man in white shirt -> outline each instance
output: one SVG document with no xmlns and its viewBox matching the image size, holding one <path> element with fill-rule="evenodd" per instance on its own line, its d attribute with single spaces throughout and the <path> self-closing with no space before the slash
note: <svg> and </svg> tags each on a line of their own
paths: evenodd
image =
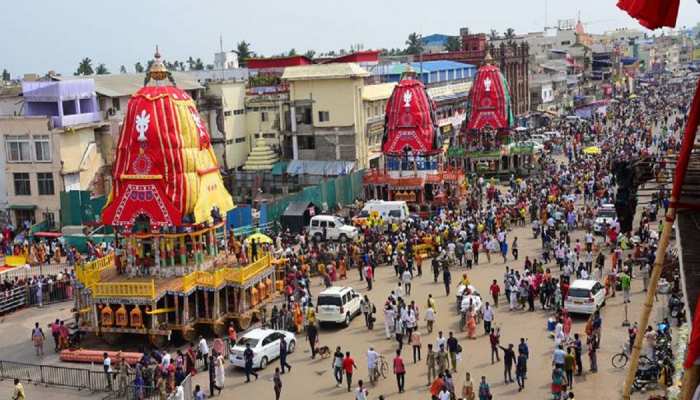
<svg viewBox="0 0 700 400">
<path fill-rule="evenodd" d="M 444 385 L 441 390 L 438 394 L 438 400 L 449 400 L 451 399 L 451 395 L 447 388 Z"/>
<path fill-rule="evenodd" d="M 208 362 L 209 348 L 205 338 L 201 337 L 200 335 L 200 340 L 198 344 L 198 350 L 204 361 L 204 371 L 208 370 Z"/>
<path fill-rule="evenodd" d="M 442 347 L 446 348 L 447 339 L 443 336 L 443 332 L 441 331 L 438 332 L 438 337 L 436 340 L 436 348 L 439 349 Z"/>
<path fill-rule="evenodd" d="M 430 305 L 426 310 L 425 317 L 425 321 L 426 319 L 428 333 L 432 333 L 434 323 L 435 319 L 435 314 L 434 309 Z"/>
<path fill-rule="evenodd" d="M 402 274 L 402 281 L 404 286 L 405 294 L 406 296 L 410 296 L 411 292 L 411 283 L 412 277 L 410 272 L 407 268 Z"/>
<path fill-rule="evenodd" d="M 377 367 L 377 363 L 379 358 L 379 354 L 371 346 L 367 353 L 367 362 L 369 374 L 370 382 L 375 384 L 375 378 L 379 375 L 375 372 Z"/>
<path fill-rule="evenodd" d="M 485 306 L 483 313 L 484 328 L 486 335 L 490 334 L 491 328 L 492 323 L 494 319 L 494 313 L 492 308 L 488 302 L 487 303 L 486 301 Z"/>
</svg>

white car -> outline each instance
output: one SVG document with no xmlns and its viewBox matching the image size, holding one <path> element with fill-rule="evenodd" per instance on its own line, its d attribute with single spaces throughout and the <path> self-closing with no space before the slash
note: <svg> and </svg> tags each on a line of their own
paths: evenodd
<svg viewBox="0 0 700 400">
<path fill-rule="evenodd" d="M 318 241 L 325 240 L 338 240 L 342 241 L 355 240 L 359 234 L 359 230 L 355 227 L 345 224 L 339 217 L 332 215 L 318 215 L 311 218 L 309 229 L 309 233 L 311 237 Z"/>
<path fill-rule="evenodd" d="M 592 314 L 605 304 L 605 291 L 601 283 L 595 280 L 575 280 L 570 286 L 567 296 L 564 302 L 564 306 L 570 313 L 583 314 Z"/>
<path fill-rule="evenodd" d="M 323 291 L 318 295 L 316 307 L 316 316 L 319 323 L 342 323 L 347 327 L 353 318 L 360 313 L 361 296 L 353 288 L 347 287 L 333 286 Z"/>
<path fill-rule="evenodd" d="M 614 204 L 604 204 L 598 209 L 594 223 L 594 232 L 598 234 L 602 234 L 606 224 L 612 225 L 617 219 L 617 215 Z"/>
<path fill-rule="evenodd" d="M 253 368 L 263 369 L 273 360 L 279 357 L 280 353 L 280 341 L 283 336 L 287 343 L 288 354 L 294 351 L 296 343 L 295 335 L 289 331 L 256 328 L 240 336 L 237 342 L 230 347 L 229 359 L 232 365 L 243 368 L 245 367 L 244 351 L 246 350 L 246 344 L 250 344 L 250 347 L 254 354 L 253 361 Z"/>
</svg>

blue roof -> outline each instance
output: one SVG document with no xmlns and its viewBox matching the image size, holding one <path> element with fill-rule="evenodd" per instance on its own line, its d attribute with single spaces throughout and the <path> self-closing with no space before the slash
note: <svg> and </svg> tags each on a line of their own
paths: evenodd
<svg viewBox="0 0 700 400">
<path fill-rule="evenodd" d="M 439 71 L 460 69 L 469 68 L 476 69 L 475 65 L 446 60 L 439 60 L 437 61 L 433 61 L 415 62 L 411 63 L 411 67 L 419 74 L 422 68 L 422 72 L 435 72 Z"/>
<path fill-rule="evenodd" d="M 421 38 L 422 43 L 427 44 L 442 44 L 444 45 L 449 37 L 449 35 L 439 34 L 432 34 Z"/>
</svg>

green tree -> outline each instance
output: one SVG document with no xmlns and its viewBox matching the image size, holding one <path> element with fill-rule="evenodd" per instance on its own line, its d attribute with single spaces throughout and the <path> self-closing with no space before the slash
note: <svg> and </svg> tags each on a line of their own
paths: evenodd
<svg viewBox="0 0 700 400">
<path fill-rule="evenodd" d="M 79 65 L 74 75 L 82 75 L 86 76 L 95 74 L 92 66 L 92 61 L 91 59 L 86 57 L 80 61 Z"/>
<path fill-rule="evenodd" d="M 508 40 L 510 42 L 512 42 L 516 35 L 515 36 L 515 32 L 513 28 L 507 28 L 507 29 L 504 33 L 504 38 Z"/>
<path fill-rule="evenodd" d="M 461 49 L 461 45 L 460 38 L 456 36 L 449 36 L 445 44 L 445 49 L 448 51 L 460 51 Z"/>
<path fill-rule="evenodd" d="M 239 60 L 239 64 L 245 67 L 246 60 L 253 57 L 254 55 L 250 47 L 250 43 L 249 43 L 244 40 L 237 44 L 235 52 L 237 53 Z"/>
<path fill-rule="evenodd" d="M 304 56 L 310 59 L 313 59 L 316 54 L 316 51 L 313 50 L 309 50 L 305 52 Z"/>
<path fill-rule="evenodd" d="M 214 65 L 212 64 L 207 64 L 206 66 L 206 70 L 212 70 L 214 69 Z"/>
<path fill-rule="evenodd" d="M 98 75 L 105 75 L 110 73 L 104 63 L 100 63 L 96 68 L 95 73 Z"/>
<path fill-rule="evenodd" d="M 195 60 L 191 56 L 187 58 L 188 69 L 190 70 L 194 70 L 195 64 Z"/>
<path fill-rule="evenodd" d="M 406 51 L 405 49 L 406 54 L 415 55 L 422 53 L 423 47 L 422 39 L 421 35 L 415 32 L 411 32 L 405 42 L 407 46 Z"/>
<path fill-rule="evenodd" d="M 125 66 L 123 65 L 121 65 L 120 69 L 120 73 L 122 74 L 126 74 L 127 72 L 127 70 Z"/>
<path fill-rule="evenodd" d="M 11 76 L 8 70 L 7 69 L 3 69 L 2 74 L 2 81 L 9 81 L 11 80 Z"/>
<path fill-rule="evenodd" d="M 500 39 L 500 36 L 497 30 L 493 29 L 491 29 L 489 35 L 489 39 L 492 40 L 496 40 Z"/>
<path fill-rule="evenodd" d="M 295 48 L 293 48 L 289 50 L 288 55 L 289 56 L 296 56 L 297 54 L 297 52 L 296 52 Z"/>
<path fill-rule="evenodd" d="M 204 70 L 205 68 L 205 66 L 203 62 L 200 58 L 197 58 L 194 63 L 194 67 L 191 69 L 198 70 Z"/>
<path fill-rule="evenodd" d="M 145 70 L 143 66 L 140 62 L 137 62 L 134 66 L 135 72 L 138 73 L 143 73 Z"/>
</svg>

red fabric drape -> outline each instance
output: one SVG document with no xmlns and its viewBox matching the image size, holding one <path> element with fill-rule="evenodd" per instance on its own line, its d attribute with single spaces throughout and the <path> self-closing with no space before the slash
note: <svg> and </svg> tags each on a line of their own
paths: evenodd
<svg viewBox="0 0 700 400">
<path fill-rule="evenodd" d="M 628 13 L 632 17 L 638 20 L 640 24 L 649 29 L 656 29 L 662 27 L 675 27 L 679 8 L 680 0 L 619 0 L 617 6 Z"/>
<path fill-rule="evenodd" d="M 685 363 L 684 364 L 684 368 L 687 369 L 691 368 L 698 357 L 700 357 L 700 298 L 699 296 L 694 319 L 692 325 L 691 332 L 691 336 L 689 340 Z"/>
</svg>

